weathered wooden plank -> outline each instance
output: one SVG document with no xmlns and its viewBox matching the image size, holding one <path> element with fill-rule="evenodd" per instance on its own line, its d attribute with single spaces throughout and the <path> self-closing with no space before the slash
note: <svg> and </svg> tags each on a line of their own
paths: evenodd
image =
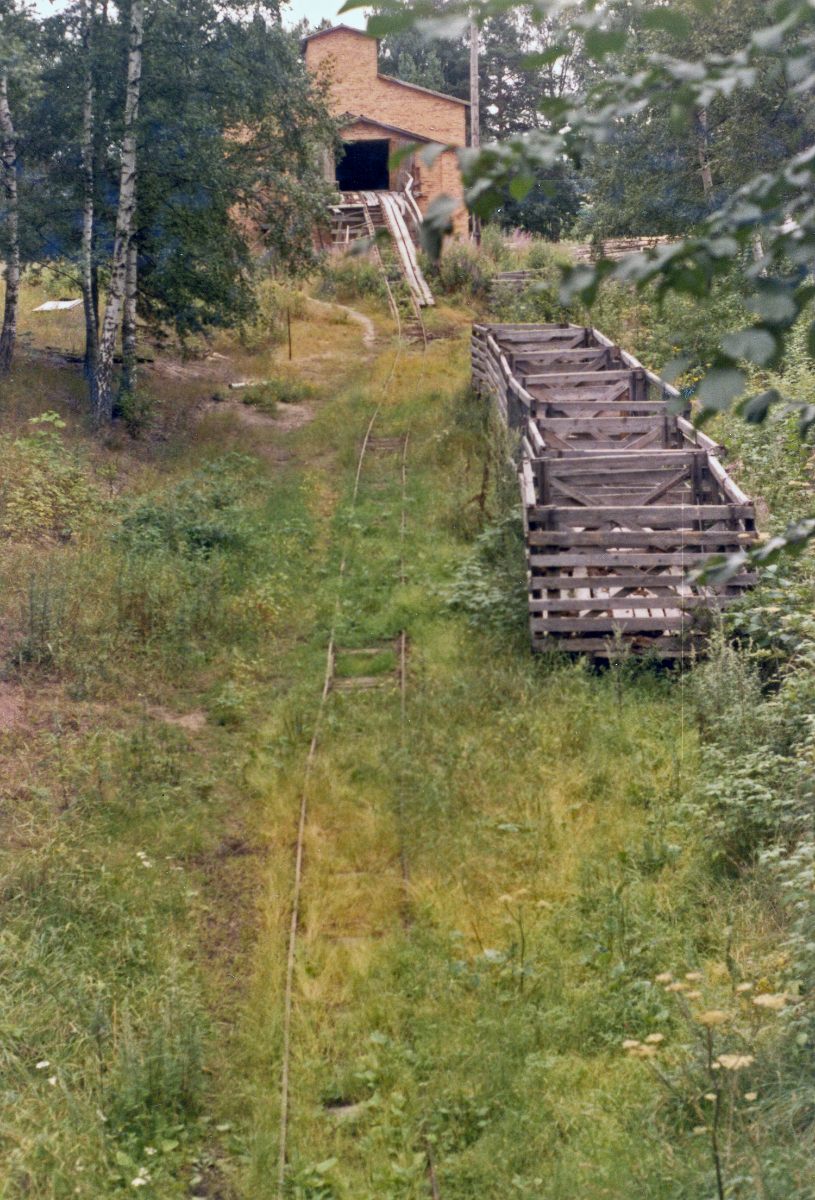
<svg viewBox="0 0 815 1200">
<path fill-rule="evenodd" d="M 529 609 L 532 613 L 560 612 L 567 613 L 584 613 L 624 610 L 627 614 L 633 609 L 649 609 L 690 610 L 696 608 L 708 608 L 715 609 L 725 607 L 739 600 L 739 596 L 715 595 L 682 595 L 676 592 L 659 595 L 590 596 L 582 598 L 530 598 Z"/>
<path fill-rule="evenodd" d="M 573 654 L 586 654 L 598 659 L 607 660 L 620 653 L 612 637 L 563 637 L 547 636 L 543 633 L 533 631 L 532 648 L 535 653 L 546 653 L 557 651 Z M 672 660 L 682 657 L 704 641 L 701 636 L 688 631 L 680 637 L 674 636 L 644 635 L 640 636 L 630 635 L 625 638 L 628 647 L 664 660 Z"/>
<path fill-rule="evenodd" d="M 662 549 L 705 547 L 709 556 L 716 553 L 731 553 L 752 545 L 755 539 L 753 533 L 746 531 L 716 530 L 695 530 L 681 529 L 654 531 L 564 529 L 554 530 L 537 528 L 530 523 L 529 542 L 532 546 L 592 547 L 616 549 L 628 547 L 638 549 L 649 547 L 655 550 Z"/>
<path fill-rule="evenodd" d="M 629 617 L 625 616 L 613 617 L 578 617 L 546 618 L 531 617 L 530 626 L 533 632 L 590 632 L 612 634 L 618 629 L 622 632 L 675 631 L 682 629 L 694 619 L 693 614 L 680 614 L 676 616 Z"/>
<path fill-rule="evenodd" d="M 605 398 L 585 397 L 563 399 L 560 395 L 535 397 L 534 415 L 549 418 L 559 413 L 571 418 L 584 416 L 593 420 L 603 417 L 616 418 L 620 416 L 662 415 L 669 411 L 667 402 L 659 401 Z M 620 414 L 619 408 L 626 410 Z"/>
<path fill-rule="evenodd" d="M 705 451 L 695 448 L 683 448 L 658 451 L 598 453 L 590 458 L 579 455 L 570 460 L 564 457 L 551 461 L 551 469 L 558 474 L 573 469 L 583 472 L 591 472 L 622 468 L 627 471 L 652 470 L 656 468 L 675 470 L 678 464 L 689 466 L 695 458 L 705 459 Z"/>
<path fill-rule="evenodd" d="M 664 429 L 665 421 L 662 416 L 617 416 L 609 417 L 601 416 L 584 418 L 574 417 L 552 417 L 536 415 L 534 419 L 543 434 L 547 429 L 562 435 L 572 432 L 591 433 L 595 431 L 606 434 L 613 433 L 642 433 L 653 430 L 660 432 Z"/>
<path fill-rule="evenodd" d="M 534 549 L 528 555 L 528 560 L 533 570 L 577 568 L 582 569 L 613 567 L 649 567 L 680 566 L 685 571 L 697 570 L 710 560 L 712 554 L 711 550 L 686 549 L 645 551 L 641 546 L 636 549 L 605 550 L 601 548 L 570 551 L 565 550 L 548 553 Z M 533 533 L 538 531 L 530 531 L 530 540 Z"/>
<path fill-rule="evenodd" d="M 680 527 L 699 521 L 739 520 L 752 515 L 752 506 L 731 504 L 717 505 L 689 505 L 613 506 L 576 507 L 572 506 L 544 505 L 535 506 L 530 513 L 530 518 L 537 521 L 555 520 L 559 522 L 571 522 L 577 525 L 584 525 L 591 521 L 611 520 L 622 523 L 628 520 L 646 520 Z"/>
<path fill-rule="evenodd" d="M 648 587 L 655 586 L 678 587 L 687 582 L 687 571 L 671 572 L 656 574 L 650 571 L 651 564 L 650 560 L 638 571 L 633 570 L 627 571 L 619 570 L 612 574 L 538 574 L 534 569 L 537 565 L 534 558 L 543 556 L 530 556 L 530 564 L 533 568 L 530 585 L 533 590 L 570 590 L 576 588 L 597 588 Z M 744 589 L 754 585 L 757 577 L 754 573 L 742 573 L 732 577 L 725 585 L 717 585 L 716 591 L 728 589 Z M 550 566 L 565 570 L 561 555 Z"/>
</svg>

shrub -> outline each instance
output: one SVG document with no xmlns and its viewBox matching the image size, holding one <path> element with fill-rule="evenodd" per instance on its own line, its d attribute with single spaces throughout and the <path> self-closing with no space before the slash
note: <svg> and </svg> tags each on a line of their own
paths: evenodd
<svg viewBox="0 0 815 1200">
<path fill-rule="evenodd" d="M 155 410 L 155 399 L 145 391 L 140 388 L 132 391 L 122 391 L 117 400 L 114 410 L 114 416 L 121 420 L 132 437 L 137 439 L 148 429 L 152 422 Z"/>
<path fill-rule="evenodd" d="M 90 514 L 95 497 L 85 469 L 79 458 L 65 446 L 61 433 L 65 424 L 55 412 L 47 412 L 29 421 L 32 433 L 13 441 L 0 443 L 0 532 L 8 537 L 22 540 L 40 537 L 58 537 L 66 541 Z"/>
<path fill-rule="evenodd" d="M 285 281 L 266 277 L 258 281 L 255 291 L 256 307 L 254 319 L 242 327 L 241 334 L 243 344 L 250 350 L 260 350 L 271 345 L 281 344 L 286 340 L 287 313 L 292 319 L 301 317 L 305 310 L 305 298 L 301 292 Z"/>
<path fill-rule="evenodd" d="M 339 258 L 333 257 L 324 259 L 320 271 L 318 294 L 324 298 L 346 302 L 368 298 L 387 301 L 387 290 L 379 268 L 370 258 L 360 254 L 350 253 Z"/>
<path fill-rule="evenodd" d="M 558 277 L 557 268 L 562 265 L 570 265 L 571 257 L 568 251 L 557 245 L 535 237 L 531 243 L 527 252 L 526 261 L 526 268 L 534 270 L 550 270 L 554 278 Z"/>
<path fill-rule="evenodd" d="M 485 255 L 481 254 L 473 247 L 464 243 L 453 243 L 444 252 L 439 260 L 433 264 L 424 260 L 424 267 L 433 289 L 442 294 L 453 295 L 458 294 L 473 300 L 482 300 L 487 298 L 491 279 L 495 272 L 495 264 Z"/>
<path fill-rule="evenodd" d="M 447 592 L 447 601 L 452 610 L 465 613 L 471 626 L 494 631 L 521 633 L 526 631 L 526 583 L 523 555 L 523 535 L 520 516 L 514 512 L 485 528 L 478 536 L 472 551 L 463 562 Z"/>
<path fill-rule="evenodd" d="M 500 269 L 508 269 L 512 260 L 512 256 L 505 233 L 497 225 L 485 225 L 482 230 L 480 247 L 481 253 L 488 261 Z"/>
<path fill-rule="evenodd" d="M 269 415 L 273 415 L 279 404 L 290 404 L 301 403 L 315 395 L 315 389 L 305 381 L 294 376 L 279 376 L 247 388 L 243 395 L 243 403 Z"/>
<path fill-rule="evenodd" d="M 141 555 L 158 552 L 165 552 L 183 557 L 207 557 L 216 550 L 241 547 L 245 541 L 238 505 L 244 490 L 239 473 L 252 468 L 252 460 L 233 453 L 209 465 L 171 491 L 164 501 L 142 500 L 123 519 L 119 528 L 113 535 L 114 544 L 127 551 Z"/>
</svg>

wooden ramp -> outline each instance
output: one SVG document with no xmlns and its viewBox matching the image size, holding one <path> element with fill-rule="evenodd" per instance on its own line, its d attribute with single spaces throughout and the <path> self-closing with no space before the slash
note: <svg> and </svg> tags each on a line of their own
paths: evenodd
<svg viewBox="0 0 815 1200">
<path fill-rule="evenodd" d="M 518 432 L 521 487 L 528 558 L 530 628 L 534 650 L 557 647 L 607 659 L 620 638 L 634 650 L 672 659 L 703 642 L 713 612 L 733 602 L 756 578 L 746 571 L 718 587 L 690 583 L 687 575 L 713 555 L 732 553 L 755 542 L 755 508 L 720 464 L 720 447 L 692 425 L 679 405 L 679 393 L 594 329 L 565 325 L 475 325 L 472 340 L 472 367 L 475 390 L 493 397 L 506 424 Z"/>
<path fill-rule="evenodd" d="M 332 246 L 345 247 L 355 240 L 375 235 L 377 229 L 386 229 L 391 237 L 400 271 L 406 282 L 413 302 L 418 307 L 428 307 L 434 305 L 434 298 L 419 264 L 416 250 L 421 214 L 411 193 L 384 191 L 343 192 L 342 204 L 332 206 Z"/>
</svg>

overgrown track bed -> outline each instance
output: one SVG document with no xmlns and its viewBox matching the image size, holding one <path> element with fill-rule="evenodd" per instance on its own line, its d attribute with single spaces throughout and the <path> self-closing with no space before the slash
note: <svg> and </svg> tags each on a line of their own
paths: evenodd
<svg viewBox="0 0 815 1200">
<path fill-rule="evenodd" d="M 359 872 L 380 885 L 377 890 L 393 897 L 392 910 L 397 913 L 403 930 L 410 929 L 410 873 L 404 833 L 404 766 L 407 750 L 408 633 L 403 627 L 393 637 L 368 646 L 343 646 L 338 643 L 338 629 L 344 598 L 344 588 L 349 561 L 349 541 L 343 550 L 338 571 L 337 600 L 327 647 L 323 683 L 313 730 L 306 757 L 298 813 L 283 1000 L 277 1183 L 277 1195 L 282 1200 L 288 1195 L 293 1020 L 296 1001 L 296 972 L 305 868 L 305 852 L 311 788 L 324 723 L 331 695 L 380 692 L 398 695 L 399 727 L 396 834 L 397 852 L 393 866 L 385 873 L 393 876 L 390 888 L 379 872 Z M 400 498 L 398 525 L 398 577 L 393 583 L 406 585 L 407 469 L 410 429 L 398 436 L 377 435 L 373 433 L 404 349 L 401 329 L 395 356 L 360 442 L 347 516 L 349 523 L 353 523 L 364 473 L 374 459 L 385 463 L 385 474 L 397 475 Z M 340 923 L 333 926 L 327 936 L 335 943 L 365 941 L 379 937 L 384 932 L 371 925 L 363 930 Z M 369 672 L 388 658 L 393 655 L 393 669 L 366 674 L 358 672 L 356 664 L 370 664 Z M 433 1196 L 438 1195 L 431 1150 L 427 1146 L 427 1168 Z M 423 351 L 427 345 L 423 323 L 417 309 Z"/>
<path fill-rule="evenodd" d="M 533 649 L 542 651 L 556 641 L 562 649 L 607 659 L 621 638 L 633 649 L 671 660 L 701 642 L 710 624 L 710 612 L 734 602 L 755 578 L 746 570 L 723 585 L 693 583 L 688 574 L 715 555 L 729 555 L 750 546 L 756 538 L 754 506 L 723 469 L 716 444 L 692 426 L 675 390 L 593 328 L 564 325 L 474 325 L 472 341 L 472 376 L 477 391 L 493 396 L 504 422 L 519 435 L 519 470 L 528 561 L 530 626 Z"/>
</svg>

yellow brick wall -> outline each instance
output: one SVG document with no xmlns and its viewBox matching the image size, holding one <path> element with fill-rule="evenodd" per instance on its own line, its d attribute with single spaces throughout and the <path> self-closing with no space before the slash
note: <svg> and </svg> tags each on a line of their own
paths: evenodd
<svg viewBox="0 0 815 1200">
<path fill-rule="evenodd" d="M 306 64 L 312 72 L 330 83 L 329 106 L 334 116 L 350 113 L 381 121 L 435 141 L 461 147 L 466 144 L 467 107 L 457 101 L 411 88 L 378 74 L 377 39 L 349 30 L 338 29 L 306 41 Z M 437 194 L 444 193 L 460 201 L 463 197 L 463 188 L 455 152 L 445 150 L 430 167 L 420 162 L 421 190 L 418 203 L 424 212 Z M 457 236 L 467 236 L 467 216 L 462 207 L 453 219 Z M 382 135 L 363 126 L 353 126 L 349 141 Z"/>
</svg>

